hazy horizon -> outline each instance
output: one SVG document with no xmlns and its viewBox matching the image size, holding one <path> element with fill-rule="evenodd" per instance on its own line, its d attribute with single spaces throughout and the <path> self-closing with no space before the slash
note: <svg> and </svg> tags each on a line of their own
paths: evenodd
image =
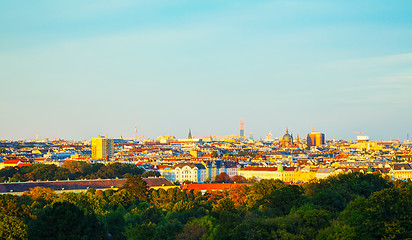
<svg viewBox="0 0 412 240">
<path fill-rule="evenodd" d="M 282 136 L 287 128 L 295 135 L 305 136 L 312 129 L 325 133 L 327 139 L 355 139 L 358 132 L 363 132 L 373 140 L 406 139 L 412 132 L 412 109 L 412 1 L 326 1 L 322 0 L 260 1 L 99 1 L 95 0 L 53 1 L 0 1 L 0 139 L 14 140 L 39 138 L 88 139 L 100 135 L 129 138 L 133 137 L 135 125 L 139 134 L 152 139 L 164 134 L 185 138 L 190 127 L 194 136 L 235 135 L 239 134 L 239 121 L 244 119 L 246 138 L 252 131 L 255 139 L 264 138 L 264 134 L 271 132 L 274 138 Z"/>
</svg>

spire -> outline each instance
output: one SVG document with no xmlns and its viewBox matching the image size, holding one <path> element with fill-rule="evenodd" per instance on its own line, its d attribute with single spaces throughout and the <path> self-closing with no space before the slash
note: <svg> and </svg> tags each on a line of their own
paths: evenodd
<svg viewBox="0 0 412 240">
<path fill-rule="evenodd" d="M 191 129 L 189 127 L 188 139 L 192 139 Z"/>
<path fill-rule="evenodd" d="M 288 128 L 287 126 L 286 133 L 287 135 L 288 133 Z"/>
</svg>

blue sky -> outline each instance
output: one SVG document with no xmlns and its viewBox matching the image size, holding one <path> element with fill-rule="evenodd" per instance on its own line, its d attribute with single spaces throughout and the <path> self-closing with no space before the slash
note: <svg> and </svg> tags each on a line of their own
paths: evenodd
<svg viewBox="0 0 412 240">
<path fill-rule="evenodd" d="M 412 1 L 302 1 L 104 1 L 40 1 L 0 1 L 0 139 L 32 139 L 38 134 L 40 138 L 88 139 L 100 134 L 116 137 L 132 137 L 136 124 L 140 134 L 153 138 L 162 135 L 173 135 L 179 138 L 186 137 L 190 127 L 194 136 L 238 134 L 239 120 L 244 120 L 247 136 L 251 131 L 257 140 L 270 131 L 276 138 L 284 134 L 286 127 L 295 135 L 305 136 L 312 128 L 325 133 L 328 139 L 354 139 L 359 131 L 367 133 L 373 140 L 405 139 L 408 133 L 412 136 Z"/>
</svg>

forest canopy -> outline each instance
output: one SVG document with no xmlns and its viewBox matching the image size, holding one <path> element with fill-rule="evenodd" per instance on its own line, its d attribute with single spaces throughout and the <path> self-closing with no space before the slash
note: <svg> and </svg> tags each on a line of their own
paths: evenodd
<svg viewBox="0 0 412 240">
<path fill-rule="evenodd" d="M 241 185 L 231 190 L 207 192 L 203 194 L 198 191 L 175 188 L 154 190 L 148 188 L 140 175 L 127 175 L 128 179 L 126 185 L 120 189 L 98 190 L 90 189 L 86 192 L 78 193 L 66 192 L 58 195 L 52 189 L 34 188 L 20 196 L 6 194 L 0 195 L 0 239 L 10 235 L 14 239 L 168 239 L 362 239 L 406 239 L 412 235 L 412 184 L 408 182 L 395 182 L 374 174 L 350 173 L 342 174 L 300 185 L 290 185 L 277 180 L 262 180 L 251 185 Z M 74 165 L 66 168 L 69 173 L 87 172 L 92 175 L 88 170 L 80 170 Z M 118 173 L 122 173 L 121 169 L 113 167 Z"/>
</svg>

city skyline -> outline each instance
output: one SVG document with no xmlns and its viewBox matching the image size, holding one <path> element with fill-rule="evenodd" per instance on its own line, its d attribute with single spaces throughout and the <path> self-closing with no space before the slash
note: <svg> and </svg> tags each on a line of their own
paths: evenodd
<svg viewBox="0 0 412 240">
<path fill-rule="evenodd" d="M 133 137 L 135 125 L 139 134 L 152 139 L 164 134 L 185 138 L 190 127 L 194 136 L 223 135 L 239 135 L 239 121 L 245 120 L 245 137 L 252 131 L 256 140 L 271 132 L 274 138 L 282 136 L 287 128 L 295 135 L 305 136 L 312 128 L 325 134 L 327 139 L 355 139 L 358 132 L 363 132 L 373 140 L 406 139 L 408 134 L 412 133 L 410 104 L 412 100 L 412 21 L 410 1 L 353 1 L 336 2 L 312 1 L 166 1 L 76 1 L 64 2 L 42 1 L 3 1 L 0 6 L 0 139 L 14 140 L 39 138 L 88 139 L 101 135 L 129 138 Z"/>
</svg>

